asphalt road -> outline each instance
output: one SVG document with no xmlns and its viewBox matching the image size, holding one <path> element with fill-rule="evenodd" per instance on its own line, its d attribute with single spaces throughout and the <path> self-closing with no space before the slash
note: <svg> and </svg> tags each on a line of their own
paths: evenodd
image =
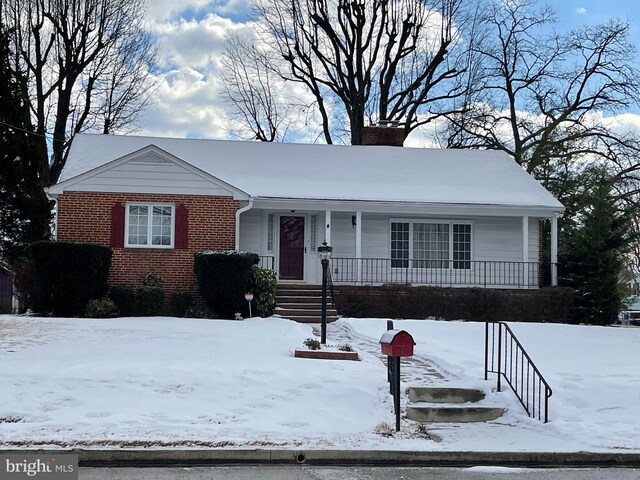
<svg viewBox="0 0 640 480">
<path fill-rule="evenodd" d="M 576 468 L 546 469 L 490 467 L 452 468 L 411 467 L 322 467 L 300 466 L 241 466 L 237 467 L 145 468 L 79 468 L 79 480 L 219 480 L 352 480 L 492 480 L 596 480 L 640 480 L 640 468 Z"/>
</svg>

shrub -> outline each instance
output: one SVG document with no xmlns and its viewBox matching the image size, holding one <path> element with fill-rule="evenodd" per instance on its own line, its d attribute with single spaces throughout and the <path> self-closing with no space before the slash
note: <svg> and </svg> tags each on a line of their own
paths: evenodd
<svg viewBox="0 0 640 480">
<path fill-rule="evenodd" d="M 142 277 L 142 285 L 147 286 L 155 287 L 159 287 L 162 288 L 164 284 L 164 281 L 162 277 L 158 275 L 153 273 L 150 273 Z"/>
<path fill-rule="evenodd" d="M 109 292 L 109 297 L 114 303 L 118 309 L 121 316 L 131 316 L 135 315 L 135 293 L 132 287 L 123 285 L 113 285 Z"/>
<path fill-rule="evenodd" d="M 248 290 L 254 293 L 253 305 L 255 306 L 255 312 L 262 317 L 268 317 L 274 314 L 276 306 L 278 276 L 274 270 L 253 266 L 250 273 Z"/>
<path fill-rule="evenodd" d="M 85 316 L 88 318 L 111 318 L 116 317 L 120 314 L 116 305 L 111 299 L 107 298 L 100 298 L 98 299 L 93 299 L 88 301 L 85 311 Z"/>
<path fill-rule="evenodd" d="M 171 315 L 177 317 L 184 317 L 186 312 L 192 305 L 193 299 L 191 294 L 187 292 L 175 292 L 171 295 L 170 302 Z"/>
<path fill-rule="evenodd" d="M 210 310 L 218 312 L 222 318 L 233 319 L 236 312 L 241 312 L 245 317 L 248 313 L 248 305 L 244 297 L 249 285 L 249 277 L 252 266 L 259 262 L 259 255 L 251 253 L 229 252 L 198 252 L 195 257 L 194 266 L 200 292 Z"/>
<path fill-rule="evenodd" d="M 187 318 L 193 318 L 214 319 L 219 317 L 216 314 L 205 307 L 192 307 L 187 308 L 184 316 Z"/>
<path fill-rule="evenodd" d="M 163 314 L 163 308 L 164 292 L 161 287 L 143 286 L 136 289 L 135 294 L 135 307 L 136 315 L 141 316 L 157 316 Z"/>
<path fill-rule="evenodd" d="M 320 341 L 314 338 L 307 338 L 303 343 L 304 346 L 311 350 L 319 350 L 321 349 L 321 345 Z"/>
<path fill-rule="evenodd" d="M 58 316 L 76 316 L 82 314 L 87 303 L 90 299 L 102 297 L 107 290 L 107 279 L 111 263 L 112 252 L 110 248 L 101 245 L 64 242 L 38 241 L 31 245 L 34 279 L 34 310 L 51 312 Z"/>
<path fill-rule="evenodd" d="M 342 344 L 337 347 L 338 350 L 346 352 L 352 352 L 356 351 L 354 349 L 351 345 L 347 344 Z"/>
</svg>

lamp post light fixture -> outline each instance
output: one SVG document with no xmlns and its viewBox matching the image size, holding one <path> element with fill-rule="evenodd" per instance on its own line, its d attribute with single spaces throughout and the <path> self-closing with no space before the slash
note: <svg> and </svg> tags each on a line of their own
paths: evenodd
<svg viewBox="0 0 640 480">
<path fill-rule="evenodd" d="M 321 344 L 326 344 L 326 334 L 327 312 L 327 276 L 328 266 L 333 248 L 327 244 L 326 239 L 322 245 L 317 248 L 317 250 L 321 260 L 322 270 L 322 313 L 321 336 Z"/>
</svg>

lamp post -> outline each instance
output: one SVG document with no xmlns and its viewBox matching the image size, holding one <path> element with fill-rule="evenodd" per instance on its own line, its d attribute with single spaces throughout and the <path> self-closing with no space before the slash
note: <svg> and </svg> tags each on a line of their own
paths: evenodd
<svg viewBox="0 0 640 480">
<path fill-rule="evenodd" d="M 327 309 L 326 305 L 327 299 L 327 272 L 329 261 L 333 248 L 324 241 L 322 245 L 318 247 L 318 253 L 321 259 L 322 271 L 322 313 L 321 336 L 321 344 L 326 344 L 326 337 Z"/>
</svg>

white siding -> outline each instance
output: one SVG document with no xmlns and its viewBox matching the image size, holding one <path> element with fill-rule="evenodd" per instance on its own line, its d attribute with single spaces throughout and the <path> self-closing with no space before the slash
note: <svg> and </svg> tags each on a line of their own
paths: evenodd
<svg viewBox="0 0 640 480">
<path fill-rule="evenodd" d="M 134 159 L 88 177 L 73 185 L 72 190 L 83 191 L 126 192 L 145 193 L 168 193 L 194 195 L 210 195 L 233 196 L 232 192 L 224 186 L 195 173 L 176 163 L 162 159 L 154 155 Z"/>
<path fill-rule="evenodd" d="M 343 212 L 333 212 L 331 218 L 331 228 L 332 232 L 331 239 L 333 250 L 333 255 L 337 257 L 355 257 L 355 229 L 352 225 L 352 214 Z"/>
<path fill-rule="evenodd" d="M 240 250 L 253 253 L 262 254 L 261 246 L 263 242 L 263 236 L 266 245 L 266 234 L 262 234 L 262 210 L 249 210 L 249 211 L 242 213 L 240 219 Z"/>
</svg>

